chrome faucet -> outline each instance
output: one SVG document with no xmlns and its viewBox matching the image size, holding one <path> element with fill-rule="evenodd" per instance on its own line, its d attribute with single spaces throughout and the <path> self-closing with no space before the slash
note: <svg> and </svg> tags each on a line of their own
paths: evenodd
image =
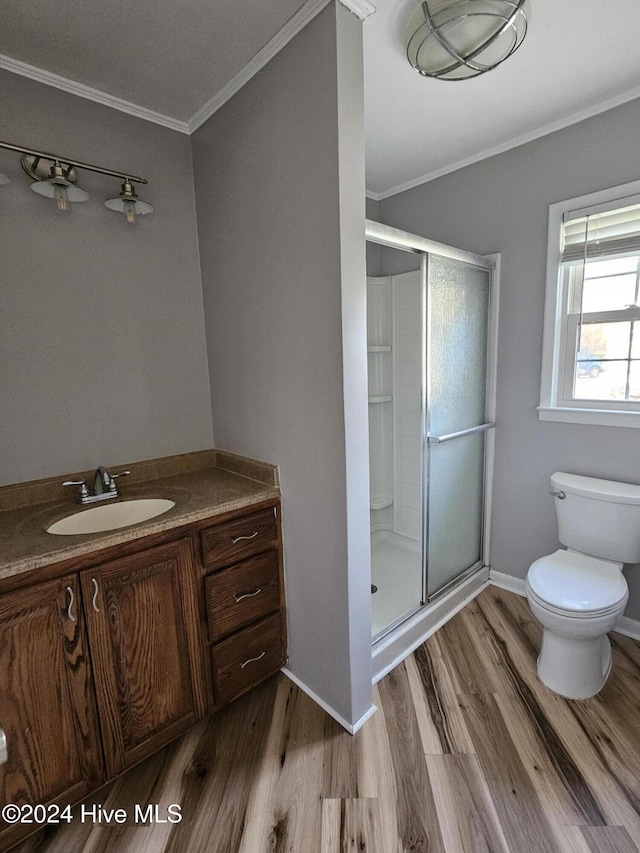
<svg viewBox="0 0 640 853">
<path fill-rule="evenodd" d="M 90 492 L 85 480 L 71 481 L 66 481 L 61 485 L 66 486 L 79 486 L 76 501 L 83 505 L 116 498 L 119 496 L 116 479 L 121 476 L 125 476 L 130 474 L 129 469 L 115 474 L 110 474 L 104 466 L 99 466 L 94 473 L 93 484 L 93 492 Z"/>
<path fill-rule="evenodd" d="M 112 484 L 115 489 L 115 484 L 106 468 L 101 466 L 96 469 L 94 474 L 93 487 L 93 492 L 94 496 L 102 495 L 106 492 L 110 492 Z"/>
</svg>

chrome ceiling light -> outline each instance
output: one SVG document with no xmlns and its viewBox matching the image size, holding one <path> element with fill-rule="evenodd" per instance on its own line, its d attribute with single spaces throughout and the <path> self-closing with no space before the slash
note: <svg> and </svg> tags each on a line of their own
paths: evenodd
<svg viewBox="0 0 640 853">
<path fill-rule="evenodd" d="M 526 0 L 424 0 L 409 24 L 410 37 L 408 41 L 407 56 L 410 63 L 421 75 L 444 80 L 461 80 L 473 78 L 496 67 L 515 52 L 524 39 L 527 29 Z"/>
<path fill-rule="evenodd" d="M 78 175 L 75 169 L 69 164 L 26 153 L 21 160 L 22 166 L 29 176 L 35 179 L 30 188 L 36 193 L 42 196 L 55 199 L 58 210 L 65 212 L 68 208 L 68 203 L 85 202 L 89 197 L 88 193 L 76 186 Z"/>
<path fill-rule="evenodd" d="M 136 215 L 144 215 L 154 211 L 154 207 L 152 205 L 139 199 L 133 186 L 128 178 L 124 178 L 121 190 L 117 197 L 108 199 L 104 202 L 105 206 L 112 210 L 123 213 L 127 222 L 131 223 L 136 222 Z"/>
</svg>

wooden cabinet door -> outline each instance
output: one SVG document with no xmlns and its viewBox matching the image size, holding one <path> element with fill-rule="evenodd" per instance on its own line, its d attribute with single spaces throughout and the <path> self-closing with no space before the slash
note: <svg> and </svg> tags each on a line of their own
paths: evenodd
<svg viewBox="0 0 640 853">
<path fill-rule="evenodd" d="M 0 596 L 0 726 L 5 732 L 7 744 L 7 761 L 0 766 L 0 804 L 63 804 L 80 800 L 103 780 L 103 769 L 95 704 L 77 576 L 73 575 Z M 5 848 L 37 826 L 7 826 L 0 818 L 0 847 Z"/>
<path fill-rule="evenodd" d="M 107 776 L 112 777 L 141 760 L 192 726 L 197 719 L 188 649 L 192 646 L 187 632 L 196 630 L 188 608 L 183 603 L 182 588 L 191 589 L 189 579 L 194 573 L 190 539 L 182 539 L 129 556 L 81 573 L 81 584 L 91 650 L 98 709 L 101 725 Z"/>
</svg>

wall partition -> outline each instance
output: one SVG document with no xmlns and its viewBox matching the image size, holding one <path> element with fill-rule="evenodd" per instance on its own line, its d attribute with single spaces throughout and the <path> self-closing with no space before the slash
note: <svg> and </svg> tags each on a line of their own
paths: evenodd
<svg viewBox="0 0 640 853">
<path fill-rule="evenodd" d="M 369 389 L 372 562 L 372 633 L 375 642 L 488 564 L 488 531 L 494 421 L 494 371 L 497 318 L 497 285 L 494 260 L 447 246 L 367 220 L 367 240 L 414 254 L 416 271 L 368 279 Z"/>
</svg>

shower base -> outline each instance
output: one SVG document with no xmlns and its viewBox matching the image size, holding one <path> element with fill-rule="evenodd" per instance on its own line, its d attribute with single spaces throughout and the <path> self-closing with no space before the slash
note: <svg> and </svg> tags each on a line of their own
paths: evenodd
<svg viewBox="0 0 640 853">
<path fill-rule="evenodd" d="M 372 597 L 372 637 L 376 638 L 420 607 L 422 590 L 421 571 L 421 554 L 420 543 L 389 531 L 376 531 L 371 536 L 371 548 L 372 584 L 377 587 L 377 592 Z"/>
<path fill-rule="evenodd" d="M 372 664 L 372 679 L 374 684 L 394 668 L 483 590 L 489 583 L 489 567 L 485 566 L 479 569 L 453 586 L 444 594 L 436 600 L 421 607 L 373 643 Z"/>
</svg>

